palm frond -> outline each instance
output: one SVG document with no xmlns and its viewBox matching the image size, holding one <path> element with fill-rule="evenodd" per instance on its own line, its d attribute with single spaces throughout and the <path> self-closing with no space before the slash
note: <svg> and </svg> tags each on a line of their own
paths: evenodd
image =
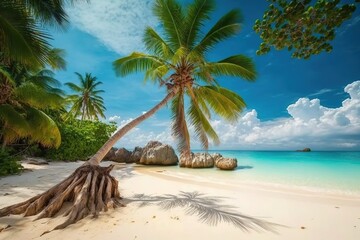
<svg viewBox="0 0 360 240">
<path fill-rule="evenodd" d="M 55 70 L 66 70 L 65 51 L 65 50 L 57 48 L 53 48 L 49 51 L 48 55 L 48 59 L 49 59 L 48 63 L 51 68 Z"/>
<path fill-rule="evenodd" d="M 2 132 L 3 138 L 7 143 L 10 143 L 22 137 L 24 137 L 28 136 L 30 128 L 24 114 L 18 111 L 12 106 L 8 104 L 3 104 L 1 105 L 0 106 L 0 122 L 2 126 L 2 130 L 0 127 L 0 131 Z"/>
<path fill-rule="evenodd" d="M 203 25 L 205 20 L 208 20 L 210 12 L 214 10 L 215 1 L 213 0 L 196 0 L 191 4 L 190 4 L 186 10 L 187 14 L 184 20 L 185 24 L 184 28 L 187 29 L 186 34 L 186 40 L 185 45 L 188 49 L 192 49 L 194 45 L 200 31 L 200 29 Z"/>
<path fill-rule="evenodd" d="M 65 3 L 69 2 L 71 1 L 61 0 L 49 0 L 45 1 L 33 0 L 28 0 L 24 1 L 26 3 L 26 7 L 31 14 L 38 20 L 48 25 L 53 26 L 58 26 L 65 27 L 68 22 L 68 17 L 65 11 Z"/>
<path fill-rule="evenodd" d="M 158 18 L 162 23 L 166 34 L 168 38 L 167 41 L 172 50 L 177 49 L 182 46 L 184 42 L 183 37 L 184 39 L 184 31 L 187 31 L 183 27 L 184 16 L 183 15 L 182 8 L 180 4 L 173 0 L 156 0 L 153 9 L 154 15 L 158 17 Z"/>
<path fill-rule="evenodd" d="M 245 103 L 242 98 L 235 93 L 231 91 L 224 88 L 212 86 L 202 86 L 194 90 L 199 98 L 202 98 L 210 107 L 216 114 L 222 117 L 231 122 L 236 122 L 240 114 L 245 107 Z"/>
<path fill-rule="evenodd" d="M 184 105 L 184 94 L 180 91 L 173 99 L 171 103 L 172 119 L 172 135 L 177 139 L 178 143 L 178 148 L 179 152 L 191 153 L 190 152 L 190 136 L 189 134 L 185 116 Z"/>
<path fill-rule="evenodd" d="M 17 1 L 3 1 L 0 5 L 0 50 L 4 55 L 7 58 L 33 67 L 44 66 L 48 63 L 49 59 L 48 54 L 51 49 L 48 41 L 51 37 L 44 32 L 37 26 L 35 22 L 27 12 L 23 4 Z"/>
<path fill-rule="evenodd" d="M 56 109 L 61 107 L 64 101 L 64 99 L 59 95 L 48 91 L 44 89 L 39 87 L 32 83 L 24 83 L 16 88 L 14 91 L 17 101 L 18 101 L 26 105 L 41 109 L 51 108 L 52 109 Z"/>
<path fill-rule="evenodd" d="M 145 28 L 145 33 L 143 39 L 144 42 L 147 50 L 155 55 L 160 57 L 164 59 L 169 59 L 174 53 L 172 49 L 168 45 L 156 32 L 153 28 L 149 27 Z"/>
<path fill-rule="evenodd" d="M 10 83 L 10 85 L 14 86 L 16 85 L 16 81 L 13 78 L 13 77 L 4 67 L 0 66 L 0 75 L 4 77 L 0 77 L 0 80 L 3 81 L 5 80 L 7 83 Z"/>
<path fill-rule="evenodd" d="M 26 112 L 27 116 L 27 121 L 31 129 L 29 133 L 30 137 L 30 140 L 34 142 L 38 142 L 45 146 L 52 147 L 59 147 L 61 140 L 61 135 L 59 130 L 56 124 L 50 117 L 40 110 L 30 107 L 25 107 Z"/>
<path fill-rule="evenodd" d="M 196 52 L 200 55 L 203 55 L 203 53 L 215 46 L 218 43 L 226 39 L 235 35 L 240 29 L 241 15 L 239 10 L 231 10 L 218 21 L 209 31 L 203 38 L 200 43 L 195 46 L 192 51 Z"/>
<path fill-rule="evenodd" d="M 115 71 L 118 76 L 125 76 L 129 74 L 144 71 L 146 71 L 151 68 L 157 67 L 161 65 L 164 65 L 164 61 L 155 56 L 145 54 L 143 53 L 135 52 L 130 55 L 126 57 L 120 58 L 113 62 L 113 66 Z"/>
<path fill-rule="evenodd" d="M 215 145 L 221 144 L 218 136 L 214 129 L 212 127 L 199 105 L 197 100 L 201 99 L 202 100 L 195 92 L 189 89 L 188 91 L 191 99 L 190 104 L 190 106 L 187 112 L 191 122 L 191 125 L 194 126 L 196 136 L 197 136 L 201 143 L 203 148 L 206 149 L 209 147 L 208 136 L 212 139 Z"/>
<path fill-rule="evenodd" d="M 185 47 L 181 47 L 177 49 L 173 56 L 171 60 L 172 64 L 175 65 L 181 61 L 183 59 L 185 59 L 188 52 L 188 49 Z"/>
<path fill-rule="evenodd" d="M 256 73 L 255 66 L 252 60 L 252 59 L 242 55 L 235 55 L 217 62 L 215 62 L 209 63 L 203 66 L 202 71 L 205 72 L 209 71 L 208 72 L 216 76 L 229 76 L 240 77 L 247 80 L 252 81 L 256 80 L 255 79 L 257 74 Z"/>
<path fill-rule="evenodd" d="M 153 82 L 160 80 L 160 82 L 167 73 L 168 73 L 169 69 L 167 66 L 168 65 L 161 65 L 147 70 L 145 74 L 145 78 L 144 79 L 145 81 L 150 80 Z"/>
<path fill-rule="evenodd" d="M 68 82 L 64 84 L 69 87 L 72 91 L 77 92 L 81 92 L 82 90 L 82 88 L 74 83 L 70 82 Z"/>
</svg>

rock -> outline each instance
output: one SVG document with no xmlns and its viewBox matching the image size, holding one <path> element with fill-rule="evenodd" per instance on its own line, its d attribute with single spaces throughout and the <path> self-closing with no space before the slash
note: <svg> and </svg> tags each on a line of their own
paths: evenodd
<svg viewBox="0 0 360 240">
<path fill-rule="evenodd" d="M 171 146 L 155 141 L 150 141 L 144 148 L 139 162 L 140 164 L 151 165 L 176 165 L 178 162 L 178 158 L 174 150 Z"/>
<path fill-rule="evenodd" d="M 27 158 L 26 161 L 27 164 L 40 165 L 47 165 L 49 164 L 47 160 L 39 158 Z"/>
<path fill-rule="evenodd" d="M 194 157 L 194 153 L 192 151 L 189 156 L 184 155 L 186 154 L 181 154 L 180 157 L 179 166 L 182 167 L 191 167 L 192 165 L 192 161 Z"/>
<path fill-rule="evenodd" d="M 237 159 L 235 158 L 228 158 L 220 157 L 216 162 L 216 167 L 222 170 L 232 170 L 236 168 L 237 166 Z"/>
<path fill-rule="evenodd" d="M 126 163 L 124 162 L 129 161 L 131 154 L 131 152 L 124 148 L 122 148 L 118 149 L 115 153 L 115 157 L 113 161 L 120 163 Z"/>
<path fill-rule="evenodd" d="M 130 163 L 139 163 L 143 152 L 143 148 L 139 147 L 135 147 L 130 157 Z"/>
<path fill-rule="evenodd" d="M 111 148 L 107 154 L 105 156 L 103 160 L 106 161 L 115 161 L 116 157 L 116 154 L 115 154 L 117 150 L 117 148 L 113 148 L 115 147 Z"/>
<path fill-rule="evenodd" d="M 223 157 L 220 153 L 215 153 L 211 155 L 213 157 L 214 161 L 215 165 L 217 161 L 218 160 Z"/>
<path fill-rule="evenodd" d="M 180 160 L 180 167 L 199 168 L 210 168 L 214 166 L 214 160 L 213 156 L 207 153 L 191 153 L 190 156 L 190 158 L 185 156 L 186 155 L 181 155 Z"/>
<path fill-rule="evenodd" d="M 305 148 L 301 150 L 295 150 L 298 152 L 311 152 L 311 149 L 309 148 Z"/>
</svg>

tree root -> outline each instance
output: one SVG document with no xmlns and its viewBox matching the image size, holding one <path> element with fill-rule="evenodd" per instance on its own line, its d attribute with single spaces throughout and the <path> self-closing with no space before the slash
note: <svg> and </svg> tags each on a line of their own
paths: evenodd
<svg viewBox="0 0 360 240">
<path fill-rule="evenodd" d="M 65 222 L 55 227 L 54 229 L 62 229 L 71 224 L 75 223 L 90 214 L 94 217 L 98 216 L 100 212 L 113 208 L 114 209 L 120 206 L 124 206 L 120 201 L 121 197 L 118 188 L 118 181 L 110 175 L 110 171 L 114 168 L 114 164 L 107 167 L 102 167 L 95 165 L 83 165 L 75 170 L 71 175 L 61 182 L 43 193 L 38 195 L 23 202 L 0 209 L 0 217 L 6 216 L 12 214 L 16 215 L 23 214 L 26 216 L 38 215 L 37 219 L 55 216 L 61 209 L 65 202 L 73 202 L 72 206 L 63 214 L 68 217 Z"/>
</svg>

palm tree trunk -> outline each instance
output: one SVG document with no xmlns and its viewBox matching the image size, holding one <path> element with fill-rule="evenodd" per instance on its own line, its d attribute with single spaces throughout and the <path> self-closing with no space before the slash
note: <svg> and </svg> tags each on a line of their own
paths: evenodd
<svg viewBox="0 0 360 240">
<path fill-rule="evenodd" d="M 163 100 L 151 109 L 149 111 L 133 120 L 120 129 L 112 136 L 110 138 L 98 151 L 97 153 L 90 158 L 87 162 L 87 164 L 94 165 L 98 165 L 109 151 L 116 143 L 116 142 L 122 137 L 129 131 L 145 120 L 152 116 L 155 112 L 161 108 L 170 100 L 174 97 L 176 93 L 176 91 L 174 88 Z"/>
</svg>

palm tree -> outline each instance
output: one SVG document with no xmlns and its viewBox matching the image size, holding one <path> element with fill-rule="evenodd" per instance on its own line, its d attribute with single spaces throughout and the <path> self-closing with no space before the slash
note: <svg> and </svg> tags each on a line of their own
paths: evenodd
<svg viewBox="0 0 360 240">
<path fill-rule="evenodd" d="M 75 74 L 79 77 L 80 85 L 77 85 L 71 82 L 65 84 L 73 91 L 77 94 L 69 95 L 68 100 L 73 104 L 69 112 L 69 116 L 76 117 L 74 118 L 81 116 L 81 120 L 98 120 L 98 115 L 105 118 L 104 112 L 106 109 L 104 105 L 103 98 L 99 94 L 105 92 L 102 90 L 97 90 L 97 87 L 103 82 L 97 81 L 97 77 L 93 77 L 90 73 L 85 73 L 85 78 L 80 74 L 76 72 Z"/>
<path fill-rule="evenodd" d="M 14 65 L 9 69 L 0 68 L 0 74 L 5 82 L 4 86 L 11 86 L 11 89 L 1 89 L 5 92 L 6 98 L 0 98 L 0 120 L 1 124 L 0 133 L 0 140 L 2 143 L 2 148 L 4 151 L 5 146 L 21 138 L 28 138 L 30 142 L 40 142 L 43 146 L 56 147 L 60 146 L 61 138 L 59 130 L 56 123 L 43 111 L 49 109 L 59 109 L 63 104 L 63 92 L 57 87 L 61 84 L 53 77 L 53 72 L 49 70 L 42 70 L 35 73 L 30 73 L 20 65 Z"/>
<path fill-rule="evenodd" d="M 163 37 L 150 27 L 146 29 L 144 39 L 149 54 L 136 52 L 126 57 L 118 59 L 114 63 L 115 70 L 121 76 L 140 71 L 145 71 L 145 78 L 168 88 L 168 92 L 164 99 L 146 113 L 133 120 L 115 133 L 93 157 L 62 182 L 45 192 L 26 201 L 0 210 L 0 216 L 25 213 L 25 216 L 35 215 L 41 212 L 39 218 L 53 216 L 58 213 L 65 201 L 71 199 L 74 205 L 68 211 L 68 219 L 54 229 L 64 228 L 90 214 L 97 216 L 99 212 L 122 205 L 119 202 L 120 196 L 118 188 L 118 181 L 111 176 L 110 172 L 114 166 L 100 167 L 99 163 L 112 146 L 125 134 L 137 125 L 152 115 L 171 100 L 171 105 L 173 124 L 173 133 L 179 140 L 179 149 L 186 152 L 190 148 L 189 134 L 185 114 L 185 96 L 190 96 L 190 105 L 187 111 L 191 123 L 195 128 L 196 133 L 206 149 L 208 145 L 208 136 L 216 143 L 219 139 L 209 122 L 212 111 L 230 121 L 235 121 L 246 103 L 234 92 L 221 87 L 216 80 L 216 76 L 228 76 L 239 77 L 251 81 L 255 79 L 256 73 L 251 59 L 241 55 L 235 55 L 216 62 L 209 62 L 205 60 L 206 53 L 218 43 L 238 33 L 241 20 L 239 10 L 232 10 L 221 18 L 217 22 L 206 34 L 201 34 L 200 30 L 214 8 L 214 0 L 196 0 L 185 9 L 174 0 L 156 0 L 154 7 L 154 13 L 163 24 L 164 32 Z"/>
<path fill-rule="evenodd" d="M 243 99 L 233 91 L 221 87 L 215 78 L 219 76 L 226 76 L 239 77 L 252 82 L 256 76 L 255 68 L 251 59 L 242 55 L 236 55 L 214 62 L 209 62 L 205 60 L 206 53 L 218 43 L 237 34 L 240 29 L 241 15 L 238 10 L 233 10 L 224 15 L 206 34 L 201 34 L 200 30 L 214 8 L 214 0 L 196 0 L 185 9 L 174 0 L 157 0 L 154 6 L 154 13 L 163 24 L 165 36 L 162 36 L 149 26 L 145 31 L 144 42 L 149 54 L 145 53 L 135 52 L 128 56 L 119 59 L 114 62 L 114 67 L 117 74 L 123 76 L 136 72 L 145 72 L 145 79 L 157 83 L 161 86 L 166 85 L 168 90 L 167 96 L 156 106 L 145 114 L 134 120 L 114 134 L 108 141 L 90 160 L 90 164 L 98 164 L 114 144 L 125 134 L 134 127 L 152 115 L 160 108 L 171 101 L 172 123 L 172 131 L 178 142 L 178 150 L 188 156 L 190 152 L 190 136 L 186 119 L 187 115 L 204 149 L 208 149 L 210 137 L 216 145 L 220 143 L 219 138 L 210 123 L 211 113 L 215 113 L 229 121 L 236 121 L 245 106 Z M 185 112 L 185 97 L 189 97 L 190 105 Z"/>
</svg>

